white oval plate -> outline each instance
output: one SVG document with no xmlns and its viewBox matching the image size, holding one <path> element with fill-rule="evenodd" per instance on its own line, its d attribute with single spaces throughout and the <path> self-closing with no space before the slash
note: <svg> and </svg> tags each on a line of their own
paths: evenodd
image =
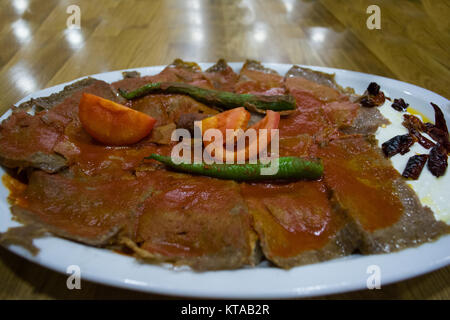
<svg viewBox="0 0 450 320">
<path fill-rule="evenodd" d="M 65 273 L 69 265 L 78 265 L 81 270 L 81 279 L 129 289 L 161 294 L 210 298 L 278 298 L 307 297 L 337 293 L 367 288 L 367 282 L 371 272 L 369 266 L 375 265 L 380 268 L 381 286 L 413 277 L 450 265 L 450 234 L 432 243 L 394 253 L 368 256 L 354 255 L 321 263 L 298 267 L 287 270 L 272 267 L 262 264 L 257 267 L 223 271 L 193 272 L 188 268 L 176 268 L 166 265 L 143 264 L 132 258 L 103 249 L 96 248 L 54 237 L 48 237 L 35 240 L 35 245 L 41 249 L 39 255 L 33 256 L 20 246 L 9 246 L 9 250 L 29 260 L 58 272 Z M 450 105 L 447 99 L 432 92 L 414 85 L 378 76 L 356 72 L 324 67 L 309 67 L 320 71 L 336 74 L 336 80 L 340 85 L 353 87 L 357 93 L 362 93 L 371 81 L 377 82 L 388 97 L 403 98 L 409 102 L 412 107 L 434 120 L 433 110 L 427 106 L 431 100 L 442 107 L 449 124 Z M 8 190 L 1 184 L 0 189 L 0 232 L 5 231 L 9 227 L 19 225 L 12 220 L 7 200 Z M 121 70 L 93 75 L 93 77 L 109 82 L 117 81 L 122 78 Z M 22 99 L 18 104 L 33 97 L 45 96 L 61 90 L 67 83 L 36 92 Z M 156 66 L 134 69 L 144 75 L 151 75 L 160 72 L 165 66 Z M 283 76 L 291 66 L 287 64 L 264 64 L 268 67 L 276 70 Z M 230 63 L 231 67 L 238 72 L 243 63 Z M 213 64 L 205 63 L 200 66 L 205 69 Z M 5 119 L 11 112 L 7 112 L 1 119 Z M 5 172 L 0 167 L 0 176 Z"/>
</svg>

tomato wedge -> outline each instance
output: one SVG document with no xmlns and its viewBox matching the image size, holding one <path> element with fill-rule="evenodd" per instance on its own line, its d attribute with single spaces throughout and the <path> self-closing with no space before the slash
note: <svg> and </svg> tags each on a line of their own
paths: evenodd
<svg viewBox="0 0 450 320">
<path fill-rule="evenodd" d="M 259 153 L 259 139 L 260 129 L 267 129 L 267 143 L 265 147 L 267 147 L 271 141 L 271 130 L 278 129 L 280 119 L 280 115 L 278 112 L 267 110 L 266 115 L 263 119 L 249 128 L 256 130 L 256 140 L 252 141 L 251 144 L 246 144 L 245 148 L 237 150 L 230 150 L 226 148 L 223 149 L 223 161 L 226 161 L 226 159 L 234 159 L 235 161 L 238 159 L 243 159 L 248 160 L 250 157 L 250 150 L 255 150 Z"/>
<path fill-rule="evenodd" d="M 266 110 L 266 116 L 261 120 L 248 129 L 254 129 L 256 132 L 257 139 L 250 144 L 246 145 L 245 149 L 240 149 L 235 152 L 235 159 L 239 159 L 241 156 L 247 160 L 250 158 L 250 150 L 255 150 L 260 151 L 259 146 L 260 140 L 259 142 L 260 129 L 267 129 L 267 142 L 264 148 L 268 147 L 271 141 L 271 130 L 278 129 L 280 118 L 280 113 L 270 110 Z M 227 149 L 224 155 L 224 159 L 226 159 L 227 154 L 225 154 L 229 152 Z"/>
<path fill-rule="evenodd" d="M 267 129 L 268 131 L 268 136 L 267 138 L 269 144 L 271 137 L 270 135 L 271 129 L 278 129 L 280 118 L 280 114 L 277 112 L 271 110 L 267 110 L 266 112 L 266 116 L 261 120 L 249 128 L 259 131 L 259 129 Z"/>
<path fill-rule="evenodd" d="M 250 118 L 250 113 L 242 107 L 238 107 L 215 115 L 202 120 L 201 122 L 202 126 L 202 134 L 206 132 L 209 129 L 217 129 L 221 131 L 223 138 L 223 143 L 226 144 L 226 129 L 231 129 L 236 130 L 240 129 L 245 130 L 247 126 L 248 122 Z M 203 141 L 204 145 L 206 146 L 212 142 L 209 141 Z"/>
<path fill-rule="evenodd" d="M 86 132 L 98 141 L 108 145 L 127 145 L 135 143 L 147 136 L 151 131 L 156 121 L 157 120 L 143 113 L 106 99 L 87 93 L 83 93 L 79 106 L 79 118 Z"/>
</svg>

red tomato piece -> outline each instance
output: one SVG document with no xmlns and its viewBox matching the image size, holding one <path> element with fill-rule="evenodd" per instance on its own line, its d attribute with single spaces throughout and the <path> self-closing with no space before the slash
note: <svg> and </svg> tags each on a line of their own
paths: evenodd
<svg viewBox="0 0 450 320">
<path fill-rule="evenodd" d="M 151 132 L 156 121 L 155 119 L 143 113 L 106 99 L 84 92 L 79 105 L 79 117 L 85 131 L 95 139 L 107 145 L 127 145 L 135 143 L 147 136 Z"/>
<path fill-rule="evenodd" d="M 236 130 L 240 129 L 245 130 L 247 127 L 248 122 L 250 118 L 250 113 L 242 107 L 238 107 L 215 115 L 202 120 L 201 122 L 202 126 L 202 135 L 209 129 L 216 129 L 220 130 L 223 136 L 223 144 L 227 143 L 226 142 L 226 129 L 231 129 Z M 204 141 L 204 145 L 206 146 L 212 142 L 209 141 Z"/>
</svg>

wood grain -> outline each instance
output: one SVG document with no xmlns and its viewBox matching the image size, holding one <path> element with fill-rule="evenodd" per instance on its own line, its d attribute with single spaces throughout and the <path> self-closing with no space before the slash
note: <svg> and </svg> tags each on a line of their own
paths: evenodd
<svg viewBox="0 0 450 320">
<path fill-rule="evenodd" d="M 113 70 L 170 63 L 175 57 L 196 61 L 216 61 L 220 56 L 230 61 L 241 61 L 249 57 L 267 62 L 293 63 L 334 67 L 381 75 L 416 84 L 445 96 L 450 97 L 450 21 L 450 2 L 429 0 L 379 1 L 366 0 L 348 1 L 341 0 L 221 1 L 189 0 L 125 0 L 61 0 L 0 0 L 0 81 L 2 88 L 0 99 L 0 114 L 26 95 L 40 89 L 86 75 Z M 26 261 L 0 248 L 0 299 L 152 299 L 165 297 L 118 289 L 82 281 L 82 290 L 68 290 L 65 285 L 66 277 Z M 325 297 L 331 299 L 450 299 L 450 267 L 429 274 L 395 284 L 383 286 L 381 290 L 362 291 Z M 366 7 L 375 3 L 381 7 L 381 30 L 368 30 L 366 26 Z M 77 4 L 81 9 L 81 30 L 69 32 L 66 28 L 67 6 Z"/>
</svg>

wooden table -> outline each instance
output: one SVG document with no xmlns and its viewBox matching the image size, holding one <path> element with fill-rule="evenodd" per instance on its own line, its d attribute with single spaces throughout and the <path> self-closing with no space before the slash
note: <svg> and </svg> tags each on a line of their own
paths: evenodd
<svg viewBox="0 0 450 320">
<path fill-rule="evenodd" d="M 248 57 L 267 62 L 292 63 L 334 67 L 365 72 L 394 78 L 427 88 L 448 98 L 450 94 L 450 20 L 450 2 L 429 0 L 415 1 L 377 1 L 313 0 L 225 1 L 186 0 L 163 1 L 125 0 L 69 0 L 0 0 L 0 82 L 2 86 L 0 113 L 4 112 L 14 103 L 31 92 L 86 75 L 119 69 L 166 64 L 178 57 L 194 61 L 215 61 L 222 56 L 229 61 L 242 61 Z M 117 289 L 86 282 L 82 282 L 82 290 L 66 290 L 66 277 L 28 262 L 0 248 L 0 299 L 30 299 L 125 298 L 142 299 L 162 298 L 158 296 Z M 364 291 L 332 296 L 325 298 L 450 299 L 450 267 L 397 284 L 384 286 L 382 290 Z M 65 11 L 73 3 L 81 8 L 81 29 L 77 32 L 67 32 L 66 22 L 70 15 Z M 381 10 L 381 29 L 369 30 L 366 25 L 368 5 L 376 2 Z"/>
</svg>

